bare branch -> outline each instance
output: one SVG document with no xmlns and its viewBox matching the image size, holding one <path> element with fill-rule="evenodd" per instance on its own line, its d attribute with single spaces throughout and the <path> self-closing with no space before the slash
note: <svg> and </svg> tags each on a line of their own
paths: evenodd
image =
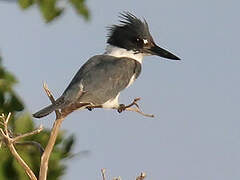
<svg viewBox="0 0 240 180">
<path fill-rule="evenodd" d="M 51 153 L 55 144 L 60 127 L 64 119 L 64 117 L 61 118 L 57 119 L 56 119 L 54 123 L 53 128 L 52 128 L 48 143 L 43 154 L 41 158 L 41 163 L 40 167 L 39 180 L 46 180 L 48 168 L 48 164 Z"/>
<path fill-rule="evenodd" d="M 8 124 L 11 114 L 12 113 L 9 113 L 5 121 L 6 124 Z"/>
<path fill-rule="evenodd" d="M 154 115 L 152 114 L 147 114 L 141 111 L 141 110 L 138 104 L 137 103 L 138 100 L 139 102 L 140 98 L 135 98 L 132 103 L 131 103 L 128 105 L 121 104 L 123 105 L 123 107 L 117 108 L 112 108 L 114 109 L 118 109 L 116 110 L 120 113 L 124 111 L 129 111 L 136 112 L 142 115 L 148 117 L 152 117 L 153 119 Z M 90 105 L 86 107 L 87 109 L 91 111 L 93 109 L 98 108 L 102 108 L 102 106 L 95 106 Z M 132 106 L 137 106 L 133 108 Z"/>
<path fill-rule="evenodd" d="M 35 130 L 31 132 L 20 135 L 14 138 L 13 137 L 13 142 L 19 141 L 18 140 L 23 138 L 29 136 L 37 134 L 39 134 L 43 129 L 42 124 L 40 127 Z"/>
<path fill-rule="evenodd" d="M 143 172 L 135 179 L 138 180 L 144 180 L 146 176 L 146 174 L 147 173 Z M 105 176 L 106 170 L 104 167 L 102 170 L 101 168 L 101 172 L 102 174 L 103 180 L 106 180 L 106 174 Z M 114 177 L 113 180 L 121 180 L 121 178 L 119 175 L 118 177 Z"/>
<path fill-rule="evenodd" d="M 106 180 L 106 175 L 105 172 L 106 174 L 106 169 L 104 168 L 102 168 L 101 171 L 103 180 Z"/>
<path fill-rule="evenodd" d="M 127 111 L 129 111 L 136 112 L 144 116 L 153 118 L 155 116 L 152 114 L 147 114 L 143 112 L 138 108 L 137 107 L 133 108 L 134 107 L 130 107 L 125 109 Z"/>
<path fill-rule="evenodd" d="M 17 152 L 12 142 L 11 141 L 7 144 L 11 152 L 18 162 L 24 169 L 27 174 L 31 180 L 37 180 L 37 179 L 34 173 L 33 172 L 25 162 L 20 156 Z"/>
<path fill-rule="evenodd" d="M 114 177 L 113 180 L 121 180 L 121 179 L 120 175 L 119 177 Z"/>
<path fill-rule="evenodd" d="M 53 96 L 46 83 L 47 82 L 44 82 L 43 87 L 47 95 L 52 103 L 52 104 L 55 103 L 55 100 Z M 56 119 L 59 118 L 60 118 L 61 114 L 59 110 L 55 110 L 56 115 Z"/>
<path fill-rule="evenodd" d="M 2 129 L 0 129 L 1 134 L 4 138 L 8 138 L 7 137 Z"/>
<path fill-rule="evenodd" d="M 139 113 L 144 116 L 149 117 L 154 117 L 154 115 L 152 114 L 147 114 L 141 111 L 139 105 L 137 103 L 138 100 L 139 102 L 140 98 L 135 98 L 133 102 L 130 104 L 124 107 L 126 108 L 123 110 L 130 111 L 131 111 Z M 135 105 L 137 107 L 131 107 Z"/>
<path fill-rule="evenodd" d="M 2 122 L 0 122 L 0 125 L 4 126 L 4 123 Z"/>
<path fill-rule="evenodd" d="M 45 151 L 39 143 L 33 141 L 19 142 L 18 141 L 23 138 L 26 137 L 36 134 L 40 133 L 43 129 L 42 126 L 31 132 L 20 135 L 16 137 L 12 137 L 14 136 L 8 128 L 8 123 L 10 119 L 11 113 L 9 113 L 7 117 L 3 114 L 0 117 L 3 121 L 4 122 L 0 122 L 0 123 L 3 127 L 4 128 L 0 128 L 0 132 L 2 136 L 1 140 L 0 138 L 0 143 L 5 143 L 8 147 L 12 154 L 23 168 L 31 180 L 37 180 L 36 176 L 35 176 L 33 172 L 29 167 L 19 155 L 16 150 L 14 146 L 14 144 L 21 145 L 33 145 L 37 147 L 40 151 L 41 155 L 41 162 L 40 167 L 39 178 L 38 180 L 46 180 L 47 176 L 49 159 L 52 152 L 62 123 L 65 118 L 68 114 L 72 112 L 73 111 L 61 112 L 59 110 L 55 110 L 56 116 L 56 118 L 52 128 L 51 131 L 47 146 L 46 145 Z M 136 112 L 148 117 L 154 117 L 154 116 L 150 114 L 146 114 L 141 111 L 138 104 L 137 103 L 140 99 L 141 98 L 136 98 L 132 103 L 127 106 L 124 106 L 123 110 Z M 52 103 L 53 105 L 55 102 L 55 100 L 51 92 L 48 88 L 46 83 L 44 83 L 44 89 L 48 97 Z M 135 179 L 138 180 L 142 180 L 146 177 L 146 173 L 142 173 Z M 106 169 L 102 168 L 101 171 L 103 180 L 106 180 Z M 101 106 L 92 106 L 94 107 L 89 106 L 89 108 L 101 108 Z M 116 180 L 121 180 L 121 177 L 116 177 L 118 178 L 113 178 Z M 84 105 L 80 104 L 82 108 L 82 106 L 86 106 L 88 109 L 88 104 Z M 132 107 L 132 106 L 136 106 L 137 107 Z M 73 109 L 74 111 L 74 106 Z"/>
<path fill-rule="evenodd" d="M 4 133 L 1 131 L 2 134 L 5 134 L 5 136 L 3 137 L 7 138 L 5 137 L 9 138 L 8 124 L 11 114 L 10 112 L 7 117 L 6 117 L 3 113 L 0 117 L 3 121 L 3 127 L 4 125 L 3 129 L 4 127 Z"/>
<path fill-rule="evenodd" d="M 55 111 L 56 115 L 56 119 L 52 128 L 51 133 L 49 138 L 48 143 L 43 154 L 41 158 L 40 170 L 39 175 L 39 180 L 46 180 L 47 176 L 48 166 L 49 159 L 54 146 L 62 123 L 66 116 L 63 116 L 58 110 Z M 55 100 L 51 92 L 48 88 L 46 83 L 44 83 L 44 89 L 47 95 L 52 103 L 55 103 Z"/>
<path fill-rule="evenodd" d="M 136 180 L 141 180 L 145 179 L 146 175 L 145 171 L 144 173 L 143 171 L 140 175 L 140 176 L 137 177 Z"/>
<path fill-rule="evenodd" d="M 8 124 L 11 114 L 10 112 L 6 118 L 5 115 L 0 116 L 0 117 L 3 121 L 4 125 L 4 130 L 2 129 L 0 129 L 0 131 L 3 137 L 3 140 L 8 147 L 13 156 L 15 157 L 17 161 L 24 169 L 26 173 L 29 177 L 32 180 L 38 180 L 33 172 L 25 162 L 20 156 L 16 150 L 14 146 L 14 139 L 9 135 Z M 22 137 L 24 136 L 23 134 Z"/>
</svg>

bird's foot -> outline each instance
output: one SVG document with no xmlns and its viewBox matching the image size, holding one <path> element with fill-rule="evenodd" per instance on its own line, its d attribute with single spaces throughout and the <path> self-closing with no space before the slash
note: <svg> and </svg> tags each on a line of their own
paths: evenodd
<svg viewBox="0 0 240 180">
<path fill-rule="evenodd" d="M 86 109 L 88 109 L 90 111 L 94 110 L 93 109 L 93 107 L 86 107 Z"/>
<path fill-rule="evenodd" d="M 140 98 L 135 98 L 133 102 L 132 103 L 128 105 L 120 104 L 117 110 L 119 113 L 120 113 L 126 110 L 126 109 L 135 105 L 138 109 L 139 107 L 137 103 L 138 100 L 139 102 Z"/>
<path fill-rule="evenodd" d="M 87 106 L 86 109 L 89 109 L 87 110 L 91 111 L 96 108 L 102 108 L 102 106 L 100 105 L 89 105 L 91 106 Z"/>
<path fill-rule="evenodd" d="M 137 103 L 138 100 L 139 102 L 140 98 L 135 98 L 132 103 L 126 106 L 127 105 L 122 104 L 121 103 L 117 109 L 118 112 L 120 113 L 124 111 L 131 111 L 139 113 L 144 116 L 149 117 L 153 117 L 155 116 L 151 114 L 147 114 L 141 111 L 138 104 Z M 136 106 L 137 107 L 132 107 L 132 106 Z"/>
<path fill-rule="evenodd" d="M 126 108 L 127 107 L 123 104 L 120 104 L 117 110 L 119 114 L 120 113 L 123 112 Z"/>
</svg>

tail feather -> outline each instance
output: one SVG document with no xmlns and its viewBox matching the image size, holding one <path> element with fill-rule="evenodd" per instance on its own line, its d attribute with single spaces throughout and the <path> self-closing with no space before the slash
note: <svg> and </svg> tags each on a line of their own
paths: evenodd
<svg viewBox="0 0 240 180">
<path fill-rule="evenodd" d="M 33 117 L 37 118 L 41 118 L 48 115 L 49 114 L 57 109 L 61 109 L 65 107 L 68 103 L 68 101 L 65 101 L 64 97 L 62 95 L 61 97 L 57 99 L 54 103 L 54 104 L 48 106 L 33 114 Z"/>
<path fill-rule="evenodd" d="M 50 105 L 33 114 L 33 117 L 37 118 L 41 118 L 48 115 L 49 114 L 55 110 L 56 110 L 56 105 L 52 104 L 53 105 Z"/>
</svg>

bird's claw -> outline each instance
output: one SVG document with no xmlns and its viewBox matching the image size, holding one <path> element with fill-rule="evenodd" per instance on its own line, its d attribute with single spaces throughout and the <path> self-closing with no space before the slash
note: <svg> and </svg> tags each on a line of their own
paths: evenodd
<svg viewBox="0 0 240 180">
<path fill-rule="evenodd" d="M 123 112 L 126 108 L 127 107 L 123 104 L 120 104 L 117 110 L 119 114 L 120 113 Z"/>
<path fill-rule="evenodd" d="M 94 109 L 92 107 L 86 107 L 86 109 L 89 109 L 87 110 L 91 111 Z"/>
<path fill-rule="evenodd" d="M 119 113 L 123 112 L 125 110 L 130 107 L 134 106 L 135 105 L 138 109 L 139 107 L 137 103 L 138 100 L 139 102 L 140 98 L 135 98 L 133 102 L 132 103 L 128 105 L 120 104 L 117 110 Z"/>
</svg>

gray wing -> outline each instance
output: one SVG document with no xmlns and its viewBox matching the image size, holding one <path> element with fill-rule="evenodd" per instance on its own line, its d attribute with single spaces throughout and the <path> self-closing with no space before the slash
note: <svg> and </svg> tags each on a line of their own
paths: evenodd
<svg viewBox="0 0 240 180">
<path fill-rule="evenodd" d="M 127 58 L 120 58 L 116 59 L 115 57 L 107 55 L 99 55 L 93 57 L 86 62 L 80 69 L 75 76 L 63 94 L 65 100 L 69 102 L 73 102 L 77 100 L 79 102 L 90 102 L 94 104 L 102 104 L 112 98 L 115 98 L 119 92 L 126 88 L 130 81 L 130 80 L 134 74 L 137 79 L 141 71 L 141 64 L 133 59 Z"/>
</svg>

